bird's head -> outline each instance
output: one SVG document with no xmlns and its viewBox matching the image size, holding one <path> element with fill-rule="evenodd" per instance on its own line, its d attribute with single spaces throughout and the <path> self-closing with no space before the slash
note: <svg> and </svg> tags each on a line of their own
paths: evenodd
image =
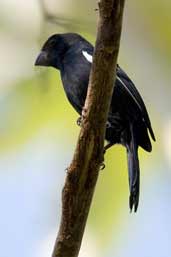
<svg viewBox="0 0 171 257">
<path fill-rule="evenodd" d="M 66 52 L 68 51 L 71 46 L 75 44 L 81 40 L 82 42 L 83 38 L 79 35 L 74 33 L 66 33 L 64 34 L 55 34 L 48 38 L 48 39 L 44 44 L 41 50 L 41 51 L 36 59 L 35 64 L 37 66 L 50 66 L 59 69 L 61 69 L 62 61 Z"/>
</svg>

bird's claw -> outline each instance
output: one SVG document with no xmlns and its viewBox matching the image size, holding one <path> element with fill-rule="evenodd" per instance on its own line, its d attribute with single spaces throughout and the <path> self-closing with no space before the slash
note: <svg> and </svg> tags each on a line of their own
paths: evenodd
<svg viewBox="0 0 171 257">
<path fill-rule="evenodd" d="M 101 163 L 100 166 L 100 170 L 103 170 L 104 169 L 106 165 L 103 163 Z"/>
<path fill-rule="evenodd" d="M 82 115 L 77 119 L 77 125 L 80 126 L 82 125 L 83 121 L 83 120 L 85 117 L 85 115 L 87 111 L 87 109 L 83 107 L 82 111 Z"/>
<path fill-rule="evenodd" d="M 77 120 L 77 125 L 80 126 L 81 126 L 82 122 L 82 116 L 80 116 Z"/>
<path fill-rule="evenodd" d="M 103 170 L 105 167 L 104 159 L 104 155 L 103 154 L 100 164 L 100 170 Z"/>
<path fill-rule="evenodd" d="M 106 129 L 111 128 L 111 124 L 108 120 L 106 123 Z"/>
<path fill-rule="evenodd" d="M 82 116 L 81 114 L 82 118 L 84 118 L 87 112 L 87 111 L 86 107 L 83 107 L 82 112 Z"/>
<path fill-rule="evenodd" d="M 69 167 L 67 167 L 66 169 L 65 167 L 65 172 L 68 173 Z"/>
</svg>

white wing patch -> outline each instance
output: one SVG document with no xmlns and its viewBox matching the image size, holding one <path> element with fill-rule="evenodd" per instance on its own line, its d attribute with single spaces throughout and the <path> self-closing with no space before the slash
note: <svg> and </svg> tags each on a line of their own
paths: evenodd
<svg viewBox="0 0 171 257">
<path fill-rule="evenodd" d="M 85 51 L 82 51 L 82 53 L 88 62 L 92 63 L 93 59 L 93 57 Z"/>
<path fill-rule="evenodd" d="M 120 82 L 132 97 L 133 98 L 135 102 L 138 106 L 140 109 L 141 111 L 141 107 L 138 102 L 134 96 L 129 90 L 124 83 L 119 77 L 120 76 L 116 76 L 116 80 L 117 78 Z M 92 63 L 93 59 L 92 55 L 88 54 L 86 51 L 82 51 L 82 53 L 88 62 Z"/>
</svg>

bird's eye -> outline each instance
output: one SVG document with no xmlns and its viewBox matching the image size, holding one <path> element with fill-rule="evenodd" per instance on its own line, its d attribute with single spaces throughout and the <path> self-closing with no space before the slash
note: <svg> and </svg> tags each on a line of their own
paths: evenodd
<svg viewBox="0 0 171 257">
<path fill-rule="evenodd" d="M 56 43 L 56 41 L 55 40 L 51 40 L 49 43 L 51 47 L 54 47 Z"/>
</svg>

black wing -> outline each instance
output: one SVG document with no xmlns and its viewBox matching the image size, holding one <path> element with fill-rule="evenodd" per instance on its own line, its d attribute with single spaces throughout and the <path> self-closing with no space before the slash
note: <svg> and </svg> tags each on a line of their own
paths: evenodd
<svg viewBox="0 0 171 257">
<path fill-rule="evenodd" d="M 155 141 L 155 137 L 154 134 L 149 117 L 145 105 L 141 96 L 133 83 L 127 75 L 120 67 L 121 66 L 117 65 L 116 74 L 116 78 L 122 85 L 132 98 L 134 100 L 142 114 L 144 121 L 146 125 L 149 130 L 151 136 L 154 141 Z M 93 55 L 93 47 L 89 45 L 85 50 L 88 54 Z"/>
<path fill-rule="evenodd" d="M 116 75 L 116 79 L 120 81 L 120 82 L 130 95 L 133 99 L 137 105 L 141 112 L 145 123 L 147 127 L 149 130 L 151 136 L 154 141 L 155 141 L 155 138 L 154 133 L 152 129 L 150 120 L 144 103 L 142 98 L 138 91 L 133 83 L 124 71 L 117 65 Z"/>
</svg>

